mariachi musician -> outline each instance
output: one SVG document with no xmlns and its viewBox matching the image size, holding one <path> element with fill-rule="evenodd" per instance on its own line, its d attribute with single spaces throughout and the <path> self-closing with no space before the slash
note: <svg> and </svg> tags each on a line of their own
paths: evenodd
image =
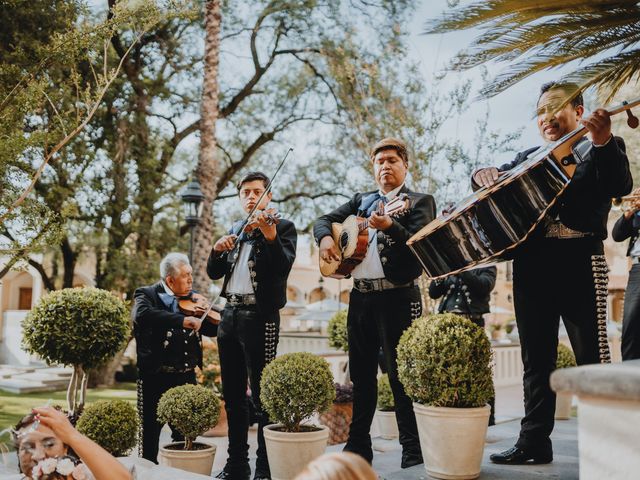
<svg viewBox="0 0 640 480">
<path fill-rule="evenodd" d="M 161 281 L 153 285 L 139 288 L 134 292 L 133 329 L 136 341 L 138 377 L 138 409 L 141 422 L 138 448 L 140 456 L 157 464 L 158 443 L 162 425 L 157 419 L 157 407 L 160 397 L 169 389 L 180 385 L 196 383 L 195 366 L 202 367 L 202 353 L 200 335 L 216 336 L 217 326 L 207 318 L 201 320 L 194 310 L 186 311 L 180 309 L 181 299 L 194 296 L 192 290 L 192 268 L 186 255 L 174 252 L 165 256 L 160 263 Z M 185 440 L 177 430 L 172 429 L 172 440 L 177 441 Z"/>
<path fill-rule="evenodd" d="M 263 172 L 251 172 L 244 176 L 237 185 L 240 203 L 246 213 L 256 211 L 245 228 L 245 222 L 237 222 L 230 231 L 215 243 L 208 260 L 207 271 L 212 280 L 225 276 L 221 294 L 227 299 L 218 330 L 218 344 L 223 389 L 229 429 L 228 459 L 224 468 L 215 478 L 242 480 L 250 478 L 248 452 L 249 406 L 246 392 L 248 381 L 258 421 L 258 446 L 254 480 L 270 479 L 270 471 L 264 439 L 263 429 L 268 423 L 268 415 L 263 411 L 260 399 L 260 380 L 263 369 L 276 355 L 280 319 L 279 310 L 285 305 L 287 279 L 296 256 L 297 233 L 293 222 L 273 216 L 275 212 L 267 206 L 272 197 L 269 178 Z"/>
<path fill-rule="evenodd" d="M 542 86 L 537 105 L 537 125 L 544 142 L 555 142 L 582 124 L 589 132 L 591 140 L 584 138 L 574 146 L 571 159 L 577 163 L 573 178 L 549 212 L 547 218 L 515 252 L 513 282 L 515 310 L 524 366 L 525 415 L 521 423 L 520 435 L 514 447 L 490 457 L 493 462 L 504 464 L 549 463 L 553 458 L 550 436 L 554 426 L 555 394 L 550 387 L 549 378 L 556 365 L 559 319 L 563 320 L 579 365 L 610 361 L 606 328 L 607 268 L 602 242 L 607 236 L 607 219 L 611 205 L 611 198 L 626 195 L 633 186 L 623 139 L 612 135 L 609 113 L 600 108 L 587 118 L 583 118 L 583 98 L 575 84 L 551 82 Z M 500 174 L 515 167 L 536 151 L 537 147 L 520 152 L 513 161 L 498 168 L 491 167 L 475 171 L 472 180 L 474 188 L 494 185 Z M 563 108 L 559 108 L 567 98 L 573 98 Z"/>
<path fill-rule="evenodd" d="M 354 282 L 350 297 L 347 323 L 348 327 L 349 366 L 354 388 L 353 416 L 348 440 L 344 449 L 360 455 L 371 464 L 373 456 L 370 429 L 376 406 L 378 352 L 382 348 L 396 407 L 396 415 L 403 452 L 400 467 L 406 468 L 423 462 L 412 404 L 398 378 L 396 359 L 396 347 L 403 332 L 422 311 L 421 297 L 416 281 L 422 270 L 405 243 L 411 236 L 435 217 L 435 204 L 433 196 L 410 191 L 405 184 L 408 167 L 407 148 L 403 141 L 393 138 L 385 138 L 372 147 L 370 156 L 374 177 L 380 190 L 355 194 L 350 201 L 318 219 L 314 226 L 314 236 L 320 248 L 320 256 L 325 262 L 340 261 L 340 255 L 331 233 L 331 222 L 342 222 L 352 214 L 369 218 L 369 243 L 365 258 L 352 272 Z M 412 204 L 407 214 L 396 218 L 378 212 L 380 205 L 402 194 L 407 194 Z"/>
</svg>

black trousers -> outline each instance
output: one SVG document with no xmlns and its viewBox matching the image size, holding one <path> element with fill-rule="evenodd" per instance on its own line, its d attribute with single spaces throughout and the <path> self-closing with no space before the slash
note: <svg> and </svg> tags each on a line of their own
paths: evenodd
<svg viewBox="0 0 640 480">
<path fill-rule="evenodd" d="M 572 239 L 556 239 L 546 238 L 532 240 L 518 252 L 514 261 L 514 303 L 524 369 L 523 383 L 524 387 L 525 416 L 522 420 L 520 434 L 516 447 L 544 453 L 551 452 L 552 446 L 549 438 L 554 426 L 555 400 L 556 396 L 550 387 L 549 378 L 556 366 L 559 320 L 562 316 L 578 365 L 610 361 L 606 328 L 607 268 L 601 240 L 591 237 Z"/>
<path fill-rule="evenodd" d="M 269 467 L 264 439 L 263 428 L 270 423 L 268 417 L 262 408 L 260 397 L 260 380 L 263 369 L 275 356 L 278 341 L 279 321 L 279 312 L 266 313 L 258 312 L 255 307 L 225 307 L 222 313 L 217 337 L 220 360 L 223 392 L 228 420 L 228 458 L 225 471 L 243 471 L 248 464 L 248 453 L 249 405 L 246 393 L 248 383 L 251 390 L 251 398 L 255 407 L 258 421 L 258 444 L 256 470 L 265 473 L 269 473 Z"/>
<path fill-rule="evenodd" d="M 412 320 L 421 316 L 422 308 L 420 293 L 417 287 L 410 287 L 365 293 L 361 293 L 354 289 L 351 291 L 347 322 L 348 334 L 350 375 L 353 383 L 353 417 L 345 450 L 359 454 L 371 464 L 373 456 L 370 428 L 375 413 L 377 401 L 377 381 L 378 355 L 381 347 L 383 352 L 384 360 L 394 398 L 401 445 L 405 454 L 420 454 L 420 447 L 415 417 L 411 400 L 406 394 L 398 378 L 396 347 L 402 334 L 410 325 Z"/>
<path fill-rule="evenodd" d="M 137 398 L 138 412 L 141 422 L 138 441 L 139 451 L 139 456 L 156 463 L 159 447 L 159 439 L 161 430 L 164 424 L 157 421 L 157 407 L 161 396 L 169 389 L 178 386 L 188 384 L 196 384 L 195 372 L 192 370 L 185 373 L 169 373 L 141 374 L 137 384 Z M 172 428 L 172 441 L 183 441 L 184 437 Z"/>
<path fill-rule="evenodd" d="M 640 359 L 640 264 L 635 263 L 632 267 L 629 273 L 629 277 L 624 300 L 624 310 L 622 336 L 622 357 L 623 361 L 636 359 Z"/>
</svg>

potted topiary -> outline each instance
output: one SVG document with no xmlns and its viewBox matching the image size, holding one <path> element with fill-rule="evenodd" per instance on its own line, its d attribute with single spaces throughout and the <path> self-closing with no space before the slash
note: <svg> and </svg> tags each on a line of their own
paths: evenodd
<svg viewBox="0 0 640 480">
<path fill-rule="evenodd" d="M 353 386 L 351 383 L 345 384 L 335 383 L 335 399 L 330 409 L 320 415 L 319 422 L 329 428 L 329 437 L 328 444 L 333 445 L 347 442 L 353 411 Z"/>
<path fill-rule="evenodd" d="M 482 329 L 465 318 L 450 313 L 430 316 L 416 321 L 403 333 L 398 346 L 398 365 L 399 377 L 409 397 L 413 400 L 422 451 L 427 472 L 431 477 L 440 478 L 473 479 L 479 476 L 490 409 L 487 404 L 494 392 L 491 367 L 492 354 L 490 342 Z"/>
<path fill-rule="evenodd" d="M 573 396 L 571 392 L 558 392 L 556 395 L 556 400 L 555 419 L 560 420 L 567 420 L 571 417 L 571 413 Z M 576 359 L 574 354 L 570 347 L 567 346 L 559 342 L 557 352 L 557 356 L 556 369 L 568 368 L 577 366 Z"/>
<path fill-rule="evenodd" d="M 333 378 L 328 362 L 322 358 L 310 353 L 299 352 L 283 355 L 275 359 L 262 372 L 260 398 L 264 409 L 276 424 L 265 427 L 264 432 L 271 474 L 274 480 L 292 479 L 312 460 L 322 454 L 326 447 L 329 431 L 326 426 L 318 427 L 302 423 L 305 419 L 325 411 L 330 407 L 335 397 Z"/>
<path fill-rule="evenodd" d="M 195 442 L 197 437 L 216 425 L 219 417 L 220 407 L 220 401 L 213 391 L 198 385 L 187 384 L 170 389 L 162 395 L 158 404 L 157 412 L 158 420 L 163 423 L 169 423 L 185 437 L 185 441 L 171 443 L 160 447 L 158 459 L 160 464 L 206 475 L 210 475 L 217 446 Z"/>
<path fill-rule="evenodd" d="M 387 374 L 384 374 L 378 378 L 377 405 L 376 418 L 377 418 L 380 435 L 383 439 L 398 439 L 399 433 L 395 413 L 395 405 L 393 395 Z"/>
<path fill-rule="evenodd" d="M 96 442 L 115 457 L 127 456 L 130 450 L 136 445 L 139 422 L 136 410 L 132 404 L 123 400 L 104 400 L 90 404 L 85 408 L 76 425 L 77 430 Z"/>
<path fill-rule="evenodd" d="M 72 417 L 81 414 L 85 400 L 88 377 L 87 370 L 101 366 L 114 356 L 123 346 L 129 337 L 129 312 L 124 302 L 108 291 L 87 287 L 83 288 L 69 288 L 52 292 L 41 298 L 22 323 L 23 345 L 28 352 L 38 355 L 49 364 L 55 363 L 74 366 L 67 393 L 68 410 Z"/>
</svg>

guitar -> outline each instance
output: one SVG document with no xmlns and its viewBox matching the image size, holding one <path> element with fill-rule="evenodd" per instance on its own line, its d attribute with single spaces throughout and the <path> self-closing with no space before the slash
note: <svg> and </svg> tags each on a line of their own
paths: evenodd
<svg viewBox="0 0 640 480">
<path fill-rule="evenodd" d="M 326 277 L 341 279 L 350 275 L 353 270 L 366 256 L 369 244 L 369 225 L 368 218 L 359 217 L 355 215 L 349 215 L 342 223 L 336 222 L 332 223 L 332 237 L 339 250 L 341 257 L 339 261 L 326 261 L 320 258 L 319 263 L 321 274 Z M 412 205 L 407 193 L 399 195 L 384 205 L 380 202 L 377 210 L 380 215 L 388 215 L 392 217 L 398 217 L 406 213 Z"/>
<path fill-rule="evenodd" d="M 514 168 L 502 174 L 497 183 L 489 187 L 483 187 L 458 203 L 452 211 L 440 216 L 425 226 L 408 240 L 407 244 L 416 256 L 431 280 L 465 271 L 477 266 L 504 259 L 504 255 L 526 240 L 569 184 L 586 148 L 590 148 L 590 142 L 581 142 L 587 132 L 585 127 L 581 126 L 558 140 L 540 149 Z M 638 127 L 638 119 L 631 114 L 630 109 L 640 104 L 640 97 L 608 110 L 610 116 L 627 111 L 629 128 Z"/>
</svg>

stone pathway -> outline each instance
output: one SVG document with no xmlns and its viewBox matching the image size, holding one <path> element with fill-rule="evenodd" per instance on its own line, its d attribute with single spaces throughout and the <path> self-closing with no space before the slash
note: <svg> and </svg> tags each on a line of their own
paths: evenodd
<svg viewBox="0 0 640 480">
<path fill-rule="evenodd" d="M 72 368 L 58 367 L 34 366 L 26 367 L 11 365 L 4 365 L 0 364 L 0 389 L 8 392 L 21 394 L 37 392 L 42 392 L 66 390 L 72 373 Z"/>
</svg>

